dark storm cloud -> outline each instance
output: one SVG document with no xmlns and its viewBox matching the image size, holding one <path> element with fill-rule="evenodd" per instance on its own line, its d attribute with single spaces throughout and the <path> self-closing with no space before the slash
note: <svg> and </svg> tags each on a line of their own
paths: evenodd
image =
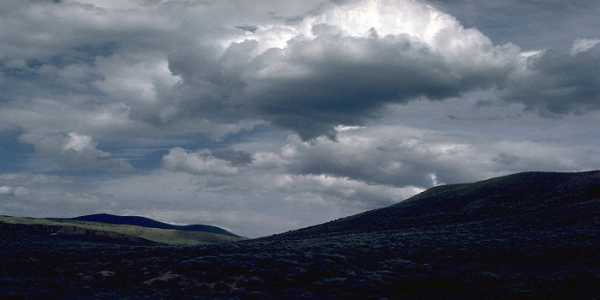
<svg viewBox="0 0 600 300">
<path fill-rule="evenodd" d="M 391 103 L 403 103 L 420 98 L 439 100 L 460 96 L 475 90 L 490 89 L 497 90 L 499 100 L 517 101 L 544 111 L 561 112 L 579 111 L 595 107 L 596 97 L 593 91 L 598 86 L 590 77 L 597 60 L 593 58 L 582 59 L 590 54 L 568 55 L 568 50 L 549 51 L 534 58 L 519 55 L 519 48 L 511 45 L 495 45 L 477 32 L 464 29 L 450 17 L 442 18 L 439 25 L 423 24 L 439 31 L 433 40 L 413 32 L 393 32 L 394 28 L 372 26 L 368 32 L 352 31 L 344 18 L 328 23 L 328 19 L 317 19 L 328 13 L 327 8 L 311 12 L 318 17 L 307 15 L 293 26 L 269 28 L 253 27 L 250 35 L 231 44 L 221 53 L 209 47 L 193 52 L 178 50 L 169 57 L 170 69 L 183 80 L 178 92 L 180 114 L 195 115 L 210 112 L 206 117 L 223 120 L 239 118 L 261 118 L 298 133 L 305 139 L 334 134 L 333 128 L 338 124 L 361 124 L 367 119 L 375 117 L 382 106 Z M 529 2 L 527 10 L 535 8 L 544 13 L 562 7 L 557 3 L 537 6 Z M 416 5 L 414 13 L 424 19 L 430 11 L 412 2 L 407 2 L 409 12 Z M 337 8 L 353 11 L 355 3 L 345 3 Z M 310 28 L 310 33 L 302 32 L 304 26 Z M 385 4 L 381 4 L 380 10 L 386 10 Z M 284 36 L 277 44 L 269 45 Z M 571 45 L 573 39 L 565 41 Z M 307 39 L 306 34 L 315 36 Z"/>
<path fill-rule="evenodd" d="M 291 26 L 285 23 L 259 27 L 245 36 L 239 37 L 219 52 L 213 47 L 198 49 L 180 49 L 169 56 L 169 69 L 183 80 L 178 89 L 182 114 L 199 114 L 209 111 L 211 116 L 223 119 L 240 116 L 261 118 L 298 133 L 305 139 L 333 133 L 333 127 L 339 124 L 357 124 L 374 115 L 381 106 L 387 103 L 404 103 L 422 97 L 439 100 L 460 95 L 473 90 L 500 86 L 519 63 L 519 49 L 510 45 L 496 46 L 475 30 L 465 30 L 452 17 L 443 15 L 438 17 L 432 8 L 412 1 L 405 1 L 401 7 L 395 7 L 393 1 L 386 1 L 373 5 L 358 1 L 338 5 L 330 5 L 313 12 Z M 406 20 L 395 26 L 379 22 L 378 18 L 398 20 L 386 10 L 406 14 Z M 355 26 L 356 18 L 360 18 L 359 26 Z"/>
<path fill-rule="evenodd" d="M 149 134 L 150 130 L 177 129 L 192 123 L 241 129 L 240 120 L 247 122 L 264 120 L 298 133 L 305 139 L 334 134 L 333 128 L 339 124 L 360 124 L 377 116 L 381 107 L 390 103 L 404 103 L 421 98 L 442 100 L 478 90 L 489 89 L 499 90 L 499 98 L 559 112 L 593 108 L 595 82 L 589 79 L 598 60 L 587 52 L 574 56 L 547 53 L 527 64 L 515 45 L 494 43 L 475 29 L 466 29 L 452 17 L 415 1 L 347 1 L 331 3 L 315 1 L 292 8 L 281 8 L 281 13 L 298 18 L 295 22 L 282 21 L 268 13 L 269 2 L 259 2 L 247 16 L 234 15 L 219 19 L 215 16 L 243 4 L 235 2 L 183 4 L 175 2 L 155 3 L 151 2 L 119 4 L 111 1 L 97 5 L 68 1 L 60 4 L 7 2 L 16 12 L 6 18 L 12 20 L 24 34 L 4 33 L 6 42 L 0 49 L 1 75 L 0 84 L 6 91 L 2 96 L 13 108 L 28 102 L 31 108 L 45 98 L 44 103 L 56 102 L 55 106 L 66 105 L 72 110 L 119 111 L 118 116 Z M 562 7 L 555 2 L 545 5 L 529 3 L 525 10 L 538 9 L 542 12 Z M 13 126 L 32 128 L 26 123 L 24 119 Z M 488 4 L 477 8 L 491 11 L 495 6 Z M 88 128 L 87 134 L 95 134 L 98 128 Z M 211 132 L 210 127 L 197 132 Z M 40 38 L 23 38 L 25 34 Z M 523 87 L 521 82 L 534 82 Z"/>
<path fill-rule="evenodd" d="M 589 46 L 582 49 L 577 49 L 576 44 L 570 53 L 555 51 L 550 50 L 532 58 L 526 75 L 518 76 L 508 85 L 507 94 L 503 96 L 506 100 L 522 102 L 531 108 L 538 109 L 544 112 L 558 113 L 577 112 L 581 113 L 591 110 L 600 109 L 600 48 L 593 41 Z"/>
<path fill-rule="evenodd" d="M 249 88 L 257 104 L 257 109 L 267 118 L 282 126 L 293 129 L 304 138 L 313 138 L 326 133 L 332 134 L 333 127 L 338 124 L 356 124 L 368 117 L 378 108 L 387 103 L 404 103 L 417 98 L 442 99 L 458 96 L 473 89 L 483 89 L 504 81 L 504 77 L 510 72 L 512 65 L 475 67 L 469 70 L 462 70 L 460 65 L 449 61 L 442 55 L 435 53 L 427 46 L 403 37 L 371 38 L 356 38 L 324 35 L 309 41 L 292 41 L 287 49 L 268 54 L 273 56 L 271 64 L 289 64 L 293 68 L 301 69 L 305 74 L 287 77 L 274 74 L 270 79 L 251 82 Z M 308 49 L 317 49 L 318 55 L 307 54 Z M 356 50 L 362 54 L 356 55 Z"/>
</svg>

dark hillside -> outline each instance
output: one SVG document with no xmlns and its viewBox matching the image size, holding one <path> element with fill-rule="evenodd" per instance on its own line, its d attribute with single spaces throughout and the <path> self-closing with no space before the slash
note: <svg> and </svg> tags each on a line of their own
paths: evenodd
<svg viewBox="0 0 600 300">
<path fill-rule="evenodd" d="M 1 233 L 0 298 L 33 299 L 349 299 L 598 299 L 600 290 L 600 172 L 579 173 L 522 173 L 473 183 L 436 187 L 399 204 L 307 228 L 261 239 L 186 247 L 79 242 L 75 244 L 53 239 L 44 232 Z"/>
<path fill-rule="evenodd" d="M 371 211 L 289 233 L 286 237 L 353 232 L 367 232 L 404 229 L 437 225 L 446 225 L 496 219 L 523 225 L 549 225 L 560 220 L 586 221 L 582 216 L 594 217 L 600 214 L 600 171 L 577 173 L 547 173 L 537 172 L 521 173 L 468 184 L 460 184 L 435 187 L 404 201 L 389 207 Z"/>
</svg>

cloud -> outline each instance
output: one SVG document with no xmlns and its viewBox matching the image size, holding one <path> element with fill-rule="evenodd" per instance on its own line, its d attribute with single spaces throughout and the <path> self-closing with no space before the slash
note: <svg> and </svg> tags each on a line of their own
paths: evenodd
<svg viewBox="0 0 600 300">
<path fill-rule="evenodd" d="M 173 148 L 164 155 L 162 168 L 100 178 L 24 174 L 0 176 L 0 186 L 23 186 L 31 193 L 14 201 L 3 201 L 1 209 L 4 214 L 11 214 L 61 217 L 96 212 L 151 216 L 164 221 L 180 223 L 205 223 L 224 226 L 238 233 L 253 237 L 307 226 L 395 203 L 432 185 L 478 180 L 525 170 L 583 170 L 600 165 L 595 128 L 599 115 L 566 116 L 566 120 L 542 118 L 531 112 L 523 113 L 518 105 L 508 108 L 499 104 L 477 105 L 478 96 L 470 100 L 456 99 L 445 102 L 421 101 L 389 108 L 385 115 L 360 127 L 338 127 L 337 141 L 321 137 L 307 142 L 293 134 L 286 139 L 270 131 L 263 136 L 236 141 L 232 147 L 193 151 Z M 173 160 L 175 169 L 167 168 L 164 162 L 168 156 Z M 234 168 L 238 171 L 223 175 L 220 167 Z M 422 118 L 424 111 L 429 115 L 427 119 Z M 90 143 L 80 142 L 73 144 L 86 145 Z"/>
<path fill-rule="evenodd" d="M 500 93 L 500 98 L 506 101 L 523 103 L 529 108 L 546 113 L 562 114 L 574 112 L 583 113 L 600 108 L 600 80 L 597 75 L 597 68 L 600 64 L 600 48 L 590 46 L 587 50 L 579 49 L 576 55 L 567 52 L 551 51 L 545 51 L 527 58 L 528 62 L 527 67 L 523 72 L 514 73 L 504 89 Z"/>
<path fill-rule="evenodd" d="M 11 30 L 0 31 L 4 42 L 0 49 L 0 87 L 4 91 L 0 98 L 1 114 L 0 127 L 13 128 L 33 134 L 65 134 L 76 130 L 88 132 L 101 142 L 109 140 L 131 141 L 132 137 L 160 139 L 188 134 L 198 134 L 215 139 L 251 128 L 262 121 L 258 120 L 207 119 L 205 115 L 196 115 L 184 118 L 186 108 L 179 103 L 180 96 L 173 90 L 180 79 L 171 73 L 168 58 L 175 44 L 187 45 L 192 51 L 196 51 L 196 44 L 188 42 L 190 36 L 198 36 L 213 41 L 218 37 L 208 26 L 184 23 L 215 19 L 214 15 L 209 18 L 201 18 L 233 5 L 178 3 L 162 3 L 150 1 L 128 1 L 111 3 L 96 1 L 33 1 L 26 2 L 9 0 L 2 3 L 2 12 L 9 12 L 1 18 Z M 191 32 L 184 28 L 204 28 L 199 32 Z M 178 18 L 186 10 L 187 18 Z M 238 31 L 232 28 L 227 31 Z"/>
<path fill-rule="evenodd" d="M 13 110 L 16 102 L 30 104 L 24 109 L 29 113 L 41 97 L 47 102 L 57 102 L 77 112 L 92 114 L 94 118 L 78 120 L 87 127 L 98 127 L 90 121 L 100 118 L 98 111 L 110 112 L 120 119 L 118 124 L 105 123 L 106 130 L 119 130 L 118 125 L 134 126 L 145 133 L 158 127 L 175 136 L 185 124 L 206 122 L 204 133 L 211 132 L 210 124 L 233 125 L 243 121 L 266 121 L 297 132 L 305 139 L 334 133 L 333 128 L 340 124 L 356 124 L 373 115 L 386 103 L 404 103 L 422 97 L 441 99 L 460 95 L 471 90 L 493 87 L 501 83 L 518 62 L 519 48 L 509 45 L 497 46 L 475 29 L 466 29 L 454 18 L 428 5 L 412 0 L 364 0 L 336 2 L 309 1 L 301 5 L 280 5 L 264 0 L 246 16 L 229 13 L 237 5 L 247 5 L 227 1 L 211 3 L 191 3 L 132 1 L 118 6 L 111 2 L 85 3 L 74 1 L 20 5 L 11 1 L 17 14 L 6 17 L 21 27 L 23 34 L 8 36 L 7 45 L 22 45 L 37 51 L 20 53 L 11 48 L 0 49 L 5 78 L 0 84 L 10 91 L 3 96 Z M 12 122 L 17 127 L 31 127 L 26 118 Z M 74 131 L 72 120 L 53 120 Z M 281 8 L 279 15 L 265 13 L 274 6 Z M 27 39 L 23 36 L 39 36 L 39 39 Z M 227 18 L 215 18 L 219 12 Z"/>
<path fill-rule="evenodd" d="M 345 177 L 339 177 L 327 175 L 291 175 L 285 174 L 275 178 L 274 183 L 277 189 L 283 190 L 292 201 L 297 201 L 293 195 L 300 194 L 307 201 L 313 201 L 329 203 L 333 201 L 340 203 L 337 205 L 352 205 L 361 209 L 386 206 L 400 201 L 423 191 L 424 189 L 414 186 L 396 187 L 381 185 L 373 185 L 357 180 L 352 179 Z"/>
<path fill-rule="evenodd" d="M 590 144 L 591 132 L 584 134 L 577 124 L 594 124 L 596 117 L 571 116 L 568 120 L 540 118 L 534 114 L 521 115 L 519 107 L 514 108 L 516 115 L 510 110 L 497 107 L 482 107 L 465 105 L 465 99 L 454 99 L 442 105 L 432 102 L 423 102 L 397 108 L 396 112 L 387 114 L 383 120 L 371 122 L 364 127 L 338 127 L 335 140 L 322 137 L 307 141 L 292 136 L 278 151 L 256 154 L 254 163 L 260 166 L 284 168 L 288 173 L 317 176 L 324 174 L 373 184 L 400 187 L 412 186 L 427 188 L 443 183 L 463 183 L 528 170 L 564 171 L 594 169 L 600 162 L 590 156 L 596 146 L 594 142 Z M 564 126 L 552 133 L 542 129 L 560 122 L 566 122 L 574 126 Z M 428 119 L 422 119 L 423 112 L 429 112 Z M 547 139 L 538 138 L 544 132 Z M 423 121 L 431 128 L 423 128 Z M 471 119 L 478 114 L 482 119 Z M 528 132 L 521 132 L 526 125 Z M 574 137 L 567 140 L 565 136 Z"/>
<path fill-rule="evenodd" d="M 19 186 L 16 187 L 3 185 L 5 186 L 0 186 L 0 196 L 19 197 L 29 194 L 29 190 L 23 187 Z"/>
<path fill-rule="evenodd" d="M 173 21 L 164 15 L 152 13 L 159 7 L 150 5 L 142 5 L 143 1 L 126 1 L 118 6 L 113 5 L 103 6 L 101 2 L 87 3 L 80 1 L 32 1 L 24 2 L 16 0 L 8 0 L 2 2 L 2 19 L 5 25 L 11 24 L 11 30 L 2 30 L 4 43 L 0 47 L 0 61 L 9 60 L 15 61 L 22 60 L 26 61 L 33 60 L 45 61 L 49 58 L 66 57 L 67 62 L 82 59 L 81 55 L 90 50 L 96 50 L 95 54 L 102 54 L 111 45 L 126 39 L 139 46 L 147 43 L 149 38 L 158 32 L 164 32 L 169 29 L 173 29 Z M 126 4 L 130 9 L 125 9 Z"/>
<path fill-rule="evenodd" d="M 395 187 L 371 184 L 348 178 L 325 175 L 305 175 L 289 174 L 282 170 L 266 170 L 247 165 L 238 170 L 237 174 L 222 176 L 213 173 L 177 171 L 166 169 L 100 182 L 90 194 L 100 195 L 104 202 L 113 203 L 112 210 L 117 213 L 140 214 L 155 216 L 167 221 L 181 223 L 206 223 L 224 226 L 246 236 L 258 236 L 292 229 L 322 222 L 398 202 L 421 191 L 418 187 Z"/>
<path fill-rule="evenodd" d="M 226 176 L 227 175 L 232 175 L 238 173 L 238 168 L 234 167 L 230 162 L 215 157 L 208 151 L 203 151 L 190 153 L 181 148 L 174 148 L 169 151 L 169 153 L 162 158 L 162 163 L 165 168 L 172 171 L 179 171 L 188 172 L 194 174 L 205 174 Z"/>
<path fill-rule="evenodd" d="M 218 59 L 211 60 L 203 53 L 171 55 L 171 66 L 174 73 L 181 77 L 184 91 L 202 99 L 191 111 L 210 108 L 225 103 L 243 108 L 245 113 L 253 113 L 278 125 L 296 131 L 304 138 L 311 138 L 324 134 L 332 134 L 335 125 L 359 123 L 387 103 L 404 103 L 422 97 L 441 99 L 457 96 L 470 90 L 489 88 L 502 83 L 504 79 L 519 62 L 519 49 L 511 45 L 497 46 L 476 30 L 464 28 L 452 17 L 421 3 L 408 1 L 358 1 L 342 4 L 330 4 L 292 24 L 274 24 L 258 26 L 255 31 L 247 32 L 226 42 Z M 198 70 L 197 65 L 206 66 Z"/>
<path fill-rule="evenodd" d="M 36 155 L 33 162 L 39 165 L 35 166 L 44 171 L 96 171 L 115 172 L 115 173 L 132 171 L 133 167 L 126 161 L 119 159 L 113 158 L 110 153 L 98 149 L 97 144 L 91 136 L 80 134 L 76 132 L 71 132 L 66 135 L 45 135 L 41 136 L 33 134 L 24 134 L 19 137 L 20 141 L 34 146 Z"/>
<path fill-rule="evenodd" d="M 97 181 L 88 181 L 89 178 L 52 175 L 21 173 L 2 173 L 0 176 L 0 186 L 4 188 L 4 192 L 9 191 L 8 198 L 16 201 L 6 201 L 2 203 L 2 214 L 17 216 L 42 217 L 65 217 L 79 215 L 96 209 L 100 210 L 104 209 L 109 210 L 112 205 L 108 199 L 103 199 L 93 190 L 98 183 Z"/>
<path fill-rule="evenodd" d="M 80 153 L 86 151 L 90 151 L 94 152 L 98 151 L 95 144 L 90 136 L 80 135 L 76 133 L 72 132 L 68 134 L 68 135 L 64 145 L 63 146 L 63 151 L 72 151 Z M 105 153 L 98 153 L 98 156 L 105 156 Z"/>
<path fill-rule="evenodd" d="M 574 37 L 594 37 L 597 33 L 596 28 L 600 25 L 600 21 L 597 17 L 600 12 L 600 3 L 596 1 L 584 0 L 565 1 L 557 0 L 547 0 L 543 1 L 529 0 L 479 1 L 465 0 L 427 0 L 431 3 L 460 20 L 465 27 L 474 27 L 496 42 L 501 43 L 510 42 L 518 45 L 525 49 L 554 49 L 562 51 L 568 51 Z"/>
<path fill-rule="evenodd" d="M 425 99 L 444 100 L 483 90 L 498 91 L 497 101 L 519 102 L 536 109 L 562 113 L 596 108 L 597 99 L 587 66 L 596 64 L 592 48 L 574 58 L 545 52 L 533 57 L 507 41 L 496 43 L 475 28 L 463 26 L 457 19 L 432 5 L 414 0 L 307 1 L 299 4 L 284 4 L 263 0 L 250 5 L 236 1 L 200 2 L 152 1 L 102 2 L 93 1 L 29 2 L 11 1 L 6 2 L 15 11 L 6 17 L 20 30 L 6 32 L 5 46 L 0 48 L 0 86 L 5 90 L 2 107 L 8 116 L 1 118 L 5 128 L 10 126 L 39 134 L 40 123 L 51 123 L 56 135 L 84 129 L 102 142 L 108 139 L 130 140 L 131 136 L 156 139 L 193 134 L 216 140 L 247 130 L 265 122 L 296 132 L 305 140 L 324 135 L 334 136 L 337 125 L 360 125 L 378 116 L 385 105 Z M 529 10 L 538 5 L 522 4 Z M 546 10 L 555 6 L 539 5 Z M 65 117 L 61 109 L 71 112 Z M 486 4 L 481 9 L 495 8 Z"/>
<path fill-rule="evenodd" d="M 177 109 L 169 100 L 170 90 L 181 80 L 170 72 L 167 60 L 159 55 L 132 55 L 116 54 L 109 57 L 98 57 L 95 62 L 95 69 L 102 77 L 92 83 L 100 92 L 116 102 L 125 103 L 131 112 L 130 118 L 138 119 L 149 122 L 156 122 L 165 123 L 175 114 Z"/>
<path fill-rule="evenodd" d="M 579 39 L 575 40 L 571 49 L 571 55 L 574 56 L 578 55 L 578 54 L 586 52 L 593 48 L 597 45 L 600 44 L 600 39 Z"/>
<path fill-rule="evenodd" d="M 441 136 L 437 133 L 399 126 L 383 127 L 342 132 L 338 132 L 336 142 L 322 137 L 308 143 L 294 138 L 284 148 L 281 155 L 287 160 L 291 172 L 299 174 L 329 174 L 335 176 L 341 176 L 376 184 L 399 186 L 411 185 L 421 187 L 430 187 L 434 185 L 430 176 L 434 173 L 441 182 L 455 182 L 468 181 L 481 176 L 482 166 L 465 164 L 465 158 L 477 155 L 477 150 L 472 145 Z M 475 159 L 476 164 L 486 164 L 480 159 Z"/>
</svg>

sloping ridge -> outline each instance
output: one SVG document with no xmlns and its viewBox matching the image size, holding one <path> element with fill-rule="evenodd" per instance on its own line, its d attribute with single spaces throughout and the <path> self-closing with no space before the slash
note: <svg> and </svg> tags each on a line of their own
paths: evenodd
<svg viewBox="0 0 600 300">
<path fill-rule="evenodd" d="M 71 219 L 59 218 L 34 218 L 22 217 L 0 216 L 0 226 L 7 232 L 0 232 L 4 234 L 8 232 L 19 232 L 22 237 L 26 236 L 28 232 L 32 236 L 38 236 L 46 234 L 52 240 L 59 240 L 68 237 L 73 241 L 88 241 L 121 243 L 124 241 L 128 243 L 133 242 L 143 242 L 173 245 L 196 245 L 238 241 L 244 239 L 231 233 L 225 234 L 202 231 L 197 231 L 197 227 L 191 226 L 191 230 L 182 230 L 167 228 L 145 227 L 141 225 L 160 226 L 161 223 L 145 218 L 122 218 L 117 216 L 101 215 Z M 137 223 L 131 221 L 143 221 Z"/>
<path fill-rule="evenodd" d="M 21 245 L 25 245 L 51 243 L 71 242 L 75 243 L 79 242 L 100 243 L 116 244 L 139 245 L 160 245 L 153 241 L 132 235 L 106 230 L 100 230 L 73 225 L 63 224 L 45 224 L 42 222 L 38 222 L 5 216 L 0 216 L 0 235 L 3 241 L 8 240 L 18 240 Z"/>
<path fill-rule="evenodd" d="M 204 232 L 225 235 L 235 237 L 239 237 L 239 236 L 219 227 L 207 225 L 174 225 L 161 222 L 149 218 L 138 216 L 120 216 L 108 214 L 92 214 L 73 218 L 70 220 L 119 225 L 131 225 L 149 228 L 167 229 L 174 230 L 198 232 Z"/>
<path fill-rule="evenodd" d="M 406 200 L 391 206 L 374 210 L 280 235 L 289 238 L 319 235 L 384 231 L 475 222 L 491 221 L 498 222 L 511 222 L 520 226 L 547 226 L 590 221 L 597 221 L 600 217 L 600 170 L 591 172 L 567 173 L 528 172 L 499 177 L 473 183 L 448 185 L 435 187 Z"/>
</svg>

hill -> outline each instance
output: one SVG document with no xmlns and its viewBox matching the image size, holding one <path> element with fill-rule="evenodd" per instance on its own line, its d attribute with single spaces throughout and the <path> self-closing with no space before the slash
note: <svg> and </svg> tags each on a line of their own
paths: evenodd
<svg viewBox="0 0 600 300">
<path fill-rule="evenodd" d="M 600 171 L 577 173 L 522 173 L 471 183 L 435 187 L 398 204 L 311 227 L 259 239 L 184 247 L 104 243 L 58 243 L 44 235 L 6 234 L 0 225 L 0 256 L 4 258 L 0 268 L 0 298 L 155 299 L 511 299 L 596 299 L 600 292 Z M 41 243 L 26 243 L 25 238 L 37 240 L 41 235 Z M 137 226 L 148 230 L 168 230 Z M 107 226 L 131 226 L 95 223 Z"/>
<path fill-rule="evenodd" d="M 4 231 L 16 230 L 23 238 L 30 234 L 37 236 L 41 233 L 46 233 L 45 240 L 50 236 L 54 240 L 62 240 L 66 238 L 71 241 L 106 242 L 120 244 L 134 242 L 140 244 L 191 245 L 236 241 L 242 238 L 228 232 L 222 234 L 211 227 L 211 231 L 200 231 L 198 226 L 191 226 L 192 230 L 167 229 L 136 225 L 126 223 L 133 219 L 128 217 L 122 218 L 115 216 L 111 220 L 123 221 L 120 223 L 109 223 L 107 218 L 103 222 L 90 221 L 95 218 L 56 219 L 28 218 L 0 216 L 0 223 Z M 159 224 L 170 225 L 143 218 L 139 218 L 146 221 L 148 225 Z M 132 220 L 140 220 L 137 217 Z M 173 228 L 178 228 L 172 224 Z"/>
<path fill-rule="evenodd" d="M 183 226 L 164 223 L 149 218 L 137 216 L 120 216 L 108 214 L 93 214 L 73 218 L 70 220 L 101 223 L 119 225 L 131 225 L 149 228 L 169 229 L 183 231 L 204 232 L 225 235 L 235 237 L 239 237 L 239 236 L 219 227 L 207 225 L 183 225 Z"/>
<path fill-rule="evenodd" d="M 522 226 L 564 225 L 575 222 L 595 222 L 600 212 L 600 170 L 592 172 L 567 173 L 525 172 L 468 184 L 447 185 L 435 187 L 397 204 L 296 231 L 286 234 L 287 238 L 311 235 L 369 232 L 448 225 L 473 222 L 494 221 L 518 224 Z"/>
</svg>

